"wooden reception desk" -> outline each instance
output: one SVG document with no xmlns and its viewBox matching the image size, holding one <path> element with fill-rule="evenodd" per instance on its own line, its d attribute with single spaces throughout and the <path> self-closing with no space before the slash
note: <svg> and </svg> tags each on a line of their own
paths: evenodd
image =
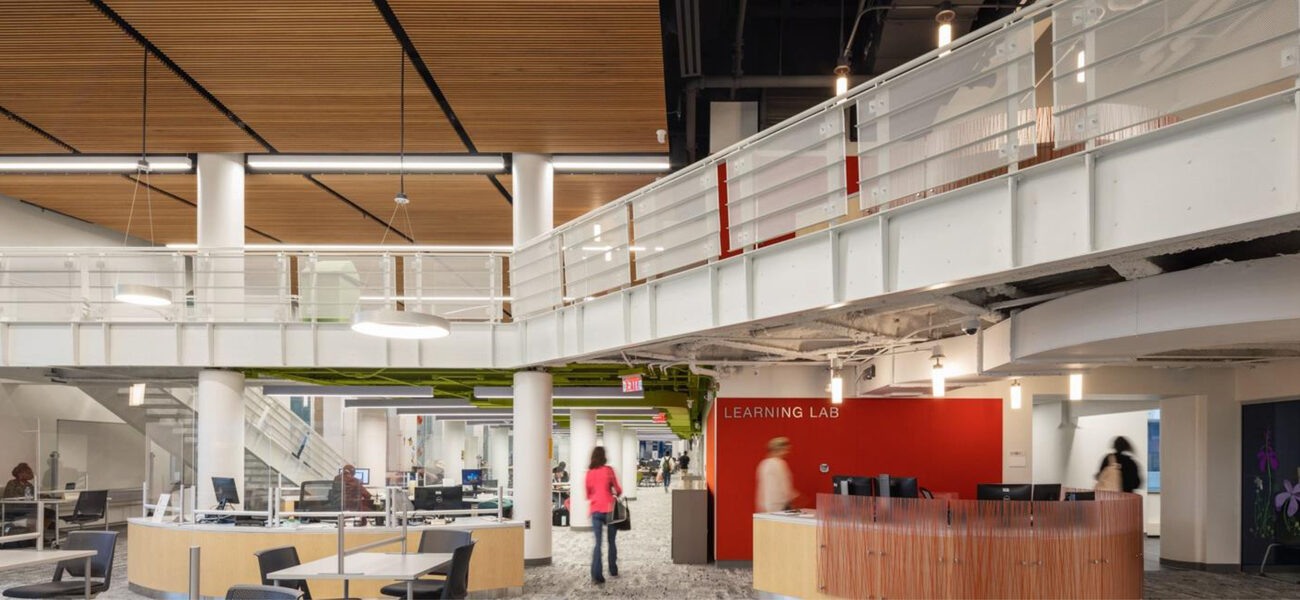
<svg viewBox="0 0 1300 600">
<path fill-rule="evenodd" d="M 191 546 L 201 547 L 200 592 L 204 598 L 224 598 L 227 589 L 234 584 L 256 584 L 261 582 L 255 552 L 281 546 L 296 546 L 301 561 L 305 562 L 337 554 L 337 530 L 331 525 L 305 525 L 273 528 L 218 525 L 155 523 L 148 519 L 134 518 L 128 521 L 128 581 L 133 592 L 156 598 L 185 598 L 188 592 L 189 552 Z M 519 594 L 524 582 L 524 527 L 521 521 L 498 522 L 480 517 L 458 519 L 449 525 L 410 526 L 408 533 L 408 552 L 417 550 L 421 531 L 434 528 L 469 530 L 477 543 L 471 560 L 469 590 L 477 596 Z M 348 548 L 398 535 L 401 528 L 377 527 L 354 527 L 344 530 Z M 315 598 L 342 597 L 342 582 L 315 580 L 308 583 Z M 381 597 L 378 589 L 389 582 L 351 581 L 350 592 L 353 597 Z M 371 550 L 377 552 L 399 552 L 400 545 L 396 543 Z"/>
</svg>

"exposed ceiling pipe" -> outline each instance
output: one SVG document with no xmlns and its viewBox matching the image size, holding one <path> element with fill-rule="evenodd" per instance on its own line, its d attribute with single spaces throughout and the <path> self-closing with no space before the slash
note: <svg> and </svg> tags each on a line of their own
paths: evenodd
<svg viewBox="0 0 1300 600">
<path fill-rule="evenodd" d="M 739 80 L 743 73 L 742 65 L 743 61 L 743 40 L 747 6 L 747 0 L 739 0 L 734 44 L 733 51 L 733 67 L 732 74 L 734 79 Z M 732 89 L 732 100 L 735 96 L 735 86 Z"/>
</svg>

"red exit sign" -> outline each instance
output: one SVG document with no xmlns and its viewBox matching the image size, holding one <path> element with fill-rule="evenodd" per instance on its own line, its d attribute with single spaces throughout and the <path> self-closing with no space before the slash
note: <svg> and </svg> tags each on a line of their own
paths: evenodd
<svg viewBox="0 0 1300 600">
<path fill-rule="evenodd" d="M 622 390 L 624 393 L 635 392 L 639 392 L 643 391 L 642 375 L 638 374 L 631 375 L 622 376 Z"/>
<path fill-rule="evenodd" d="M 654 423 L 666 423 L 667 416 L 666 413 L 659 413 L 654 415 L 652 419 Z"/>
</svg>

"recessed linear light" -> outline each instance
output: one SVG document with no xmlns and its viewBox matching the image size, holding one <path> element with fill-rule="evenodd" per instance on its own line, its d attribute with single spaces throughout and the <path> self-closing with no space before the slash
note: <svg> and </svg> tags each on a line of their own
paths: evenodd
<svg viewBox="0 0 1300 600">
<path fill-rule="evenodd" d="M 263 394 L 267 396 L 343 397 L 348 398 L 433 398 L 434 388 L 430 386 L 407 386 L 399 385 L 377 386 L 342 386 L 320 385 L 263 385 Z"/>
<path fill-rule="evenodd" d="M 299 154 L 248 154 L 245 160 L 247 170 L 252 173 L 305 174 L 332 173 L 379 174 L 414 173 L 481 174 L 504 173 L 506 169 L 506 159 L 500 155 L 406 155 L 404 159 L 398 155 L 321 155 Z"/>
<path fill-rule="evenodd" d="M 553 400 L 642 400 L 644 396 L 643 392 L 622 393 L 621 387 L 613 386 L 576 386 L 572 387 L 554 387 L 552 394 Z M 506 386 L 475 386 L 474 391 L 474 397 L 481 399 L 513 399 L 513 388 Z"/>
<path fill-rule="evenodd" d="M 139 155 L 80 155 L 16 155 L 0 156 L 0 173 L 9 174 L 35 173 L 134 174 L 139 170 L 141 161 Z M 190 157 L 182 155 L 150 155 L 148 159 L 149 173 L 168 173 L 189 172 L 194 168 Z"/>
<path fill-rule="evenodd" d="M 348 244 L 247 244 L 243 246 L 245 251 L 326 252 L 390 252 L 399 251 L 403 253 L 507 253 L 513 250 L 513 246 L 467 245 L 408 245 Z M 165 247 L 175 250 L 198 250 L 196 243 L 168 243 Z"/>
<path fill-rule="evenodd" d="M 640 173 L 655 172 L 663 172 L 671 169 L 671 164 L 667 155 L 635 156 L 597 155 L 554 155 L 551 161 L 554 170 L 558 172 L 583 173 L 603 172 L 601 173 L 615 172 Z"/>
<path fill-rule="evenodd" d="M 363 295 L 358 298 L 362 301 L 384 301 L 421 302 L 480 302 L 503 301 L 511 301 L 514 299 L 509 296 L 493 297 L 485 296 L 392 296 L 388 297 L 380 296 L 371 296 Z"/>
</svg>

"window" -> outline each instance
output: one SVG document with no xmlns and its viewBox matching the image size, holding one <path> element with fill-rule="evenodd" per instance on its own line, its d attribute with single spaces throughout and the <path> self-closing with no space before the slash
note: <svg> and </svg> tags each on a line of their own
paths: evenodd
<svg viewBox="0 0 1300 600">
<path fill-rule="evenodd" d="M 1150 410 L 1148 414 L 1147 443 L 1147 483 L 1146 488 L 1149 493 L 1156 493 L 1160 492 L 1161 475 L 1160 460 L 1160 410 Z"/>
</svg>

